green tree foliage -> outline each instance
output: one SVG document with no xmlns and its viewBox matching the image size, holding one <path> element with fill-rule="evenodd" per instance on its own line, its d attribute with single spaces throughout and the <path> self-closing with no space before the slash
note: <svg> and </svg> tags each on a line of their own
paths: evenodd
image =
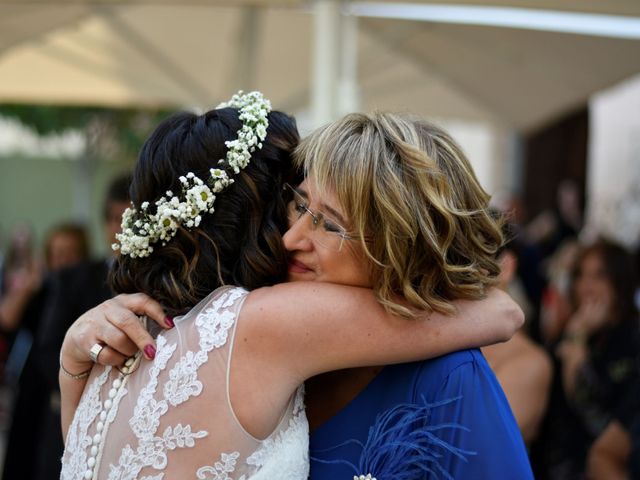
<svg viewBox="0 0 640 480">
<path fill-rule="evenodd" d="M 170 114 L 170 110 L 147 110 L 127 108 L 119 109 L 85 106 L 24 105 L 20 104 L 5 104 L 0 106 L 0 116 L 14 118 L 41 135 L 58 133 L 71 129 L 84 131 L 88 138 L 90 147 L 97 156 L 108 153 L 112 155 L 115 144 L 120 155 L 135 155 L 145 139 L 156 124 L 163 118 Z M 104 145 L 112 145 L 105 152 Z"/>
</svg>

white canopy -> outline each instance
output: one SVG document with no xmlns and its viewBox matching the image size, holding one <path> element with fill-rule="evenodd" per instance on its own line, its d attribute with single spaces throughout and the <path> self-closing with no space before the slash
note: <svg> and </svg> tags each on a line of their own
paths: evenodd
<svg viewBox="0 0 640 480">
<path fill-rule="evenodd" d="M 201 1 L 48 1 L 0 0 L 0 102 L 16 102 L 109 105 L 163 105 L 210 107 L 239 89 L 261 89 L 279 109 L 298 112 L 309 106 L 313 47 L 313 10 L 307 2 L 291 0 Z M 591 94 L 640 71 L 640 40 L 512 28 L 362 17 L 357 20 L 357 85 L 361 108 L 405 109 L 434 116 L 487 120 L 523 130 L 534 128 L 586 102 Z M 561 3 L 564 10 L 640 17 L 640 2 L 634 1 L 567 0 Z M 548 0 L 494 1 L 494 5 L 557 9 L 559 2 Z M 484 5 L 482 1 L 468 0 L 464 2 L 447 1 L 438 3 Z"/>
</svg>

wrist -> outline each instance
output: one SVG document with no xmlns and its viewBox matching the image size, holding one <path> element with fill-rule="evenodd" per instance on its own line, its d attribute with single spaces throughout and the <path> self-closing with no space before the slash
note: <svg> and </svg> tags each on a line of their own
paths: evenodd
<svg viewBox="0 0 640 480">
<path fill-rule="evenodd" d="M 83 379 L 89 376 L 92 369 L 92 365 L 89 365 L 88 368 L 76 368 L 72 367 L 71 366 L 72 370 L 68 370 L 63 363 L 62 352 L 61 353 L 59 359 L 60 372 L 67 377 L 71 378 L 76 380 Z"/>
<path fill-rule="evenodd" d="M 92 369 L 93 363 L 89 358 L 78 360 L 76 356 L 70 354 L 68 349 L 64 345 L 60 352 L 59 359 L 59 364 L 62 371 L 65 375 L 70 377 L 83 376 L 81 375 L 88 376 L 88 372 Z"/>
</svg>

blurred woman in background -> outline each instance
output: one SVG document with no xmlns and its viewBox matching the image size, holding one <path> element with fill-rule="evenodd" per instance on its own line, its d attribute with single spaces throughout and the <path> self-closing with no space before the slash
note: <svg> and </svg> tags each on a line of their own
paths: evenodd
<svg viewBox="0 0 640 480">
<path fill-rule="evenodd" d="M 579 252 L 572 276 L 571 291 L 572 312 L 561 340 L 555 350 L 559 363 L 559 379 L 555 402 L 549 416 L 548 446 L 546 450 L 548 478 L 582 478 L 589 447 L 603 431 L 613 417 L 620 415 L 624 407 L 625 395 L 640 378 L 637 361 L 640 350 L 638 314 L 634 301 L 637 279 L 632 256 L 621 247 L 604 239 Z"/>
</svg>

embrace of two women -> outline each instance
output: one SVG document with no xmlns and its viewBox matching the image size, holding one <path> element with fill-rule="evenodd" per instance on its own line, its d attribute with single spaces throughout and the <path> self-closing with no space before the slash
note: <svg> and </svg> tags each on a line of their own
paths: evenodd
<svg viewBox="0 0 640 480">
<path fill-rule="evenodd" d="M 293 118 L 276 110 L 257 92 L 235 95 L 230 102 L 202 115 L 179 113 L 162 122 L 145 142 L 136 164 L 131 189 L 132 207 L 125 213 L 110 282 L 117 296 L 82 315 L 68 331 L 60 354 L 63 432 L 66 438 L 61 479 L 232 479 L 236 480 L 369 479 L 385 480 L 533 478 L 525 448 L 504 393 L 477 347 L 507 340 L 522 323 L 522 313 L 508 296 L 492 287 L 499 270 L 495 255 L 502 242 L 500 226 L 487 210 L 488 200 L 463 152 L 444 131 L 419 119 L 388 113 L 350 114 L 300 140 Z"/>
</svg>

